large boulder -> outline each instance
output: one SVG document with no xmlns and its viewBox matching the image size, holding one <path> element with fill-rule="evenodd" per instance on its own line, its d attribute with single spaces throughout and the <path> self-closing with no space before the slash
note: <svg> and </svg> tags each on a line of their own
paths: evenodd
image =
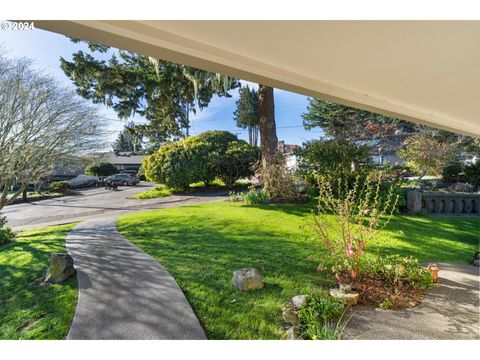
<svg viewBox="0 0 480 360">
<path fill-rule="evenodd" d="M 52 253 L 50 257 L 50 265 L 47 271 L 46 276 L 45 283 L 49 283 L 51 284 L 56 283 L 60 283 L 66 280 L 71 276 L 75 274 L 74 262 L 71 256 L 67 254 L 57 253 Z"/>
<path fill-rule="evenodd" d="M 259 272 L 254 268 L 245 268 L 234 271 L 233 276 L 233 284 L 236 289 L 243 291 L 249 291 L 259 289 L 263 289 L 264 285 L 262 278 Z"/>
</svg>

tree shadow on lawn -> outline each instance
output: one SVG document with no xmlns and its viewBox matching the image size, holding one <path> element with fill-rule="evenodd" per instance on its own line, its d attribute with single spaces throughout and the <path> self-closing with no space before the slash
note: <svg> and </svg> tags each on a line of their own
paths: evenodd
<svg viewBox="0 0 480 360">
<path fill-rule="evenodd" d="M 283 336 L 281 312 L 281 307 L 287 303 L 292 296 L 299 294 L 306 288 L 330 287 L 334 281 L 333 277 L 316 273 L 317 262 L 310 256 L 315 253 L 321 253 L 321 246 L 308 240 L 298 221 L 288 214 L 282 214 L 282 226 L 271 228 L 265 227 L 263 215 L 270 216 L 269 212 L 264 212 L 261 207 L 251 212 L 252 218 L 239 218 L 229 213 L 208 214 L 200 215 L 199 206 L 182 207 L 182 212 L 172 212 L 168 214 L 163 210 L 144 218 L 127 223 L 120 220 L 118 228 L 122 234 L 160 262 L 176 279 L 204 326 L 209 338 L 224 339 L 256 338 L 273 339 Z M 233 271 L 245 267 L 255 267 L 260 271 L 265 283 L 265 289 L 252 292 L 241 292 L 235 289 L 232 284 Z"/>
<path fill-rule="evenodd" d="M 274 204 L 276 203 L 269 204 L 265 204 L 249 205 L 243 204 L 242 206 L 246 208 L 255 208 L 269 211 L 282 212 L 289 215 L 295 215 L 293 216 L 303 217 L 307 219 L 315 211 L 317 206 L 316 202 L 310 202 L 303 204 L 291 204 L 287 203 L 283 204 Z"/>
</svg>

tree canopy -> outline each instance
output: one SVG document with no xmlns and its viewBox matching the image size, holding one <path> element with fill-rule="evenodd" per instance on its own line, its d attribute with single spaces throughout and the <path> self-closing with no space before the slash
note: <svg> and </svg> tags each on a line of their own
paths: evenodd
<svg viewBox="0 0 480 360">
<path fill-rule="evenodd" d="M 313 128 L 318 128 L 322 129 L 326 137 L 338 140 L 344 140 L 356 142 L 365 142 L 372 147 L 383 151 L 396 150 L 400 145 L 406 135 L 417 132 L 420 126 L 403 120 L 389 118 L 378 114 L 337 104 L 324 100 L 313 98 L 309 98 L 309 103 L 307 107 L 306 112 L 302 114 L 304 127 L 307 131 Z"/>
<path fill-rule="evenodd" d="M 133 154 L 139 154 L 143 153 L 143 134 L 135 131 L 135 123 L 131 123 L 126 125 L 122 131 L 118 135 L 115 141 L 112 145 L 114 152 L 129 152 Z"/>
<path fill-rule="evenodd" d="M 248 86 L 240 88 L 239 93 L 239 98 L 236 102 L 236 109 L 234 113 L 234 119 L 236 123 L 236 126 L 244 129 L 248 129 L 249 137 L 249 144 L 256 147 L 258 143 L 259 125 L 259 103 L 258 92 L 254 89 L 250 89 Z"/>
<path fill-rule="evenodd" d="M 88 51 L 80 50 L 73 54 L 71 62 L 61 57 L 61 67 L 65 74 L 70 78 L 77 89 L 78 94 L 94 103 L 103 104 L 113 109 L 120 118 L 127 119 L 135 114 L 139 114 L 149 121 L 147 125 L 137 125 L 135 129 L 147 136 L 154 136 L 159 137 L 164 141 L 170 138 L 176 138 L 188 135 L 190 113 L 203 109 L 207 106 L 214 95 L 230 97 L 229 90 L 239 87 L 239 82 L 232 78 L 182 65 L 145 56 L 136 53 L 120 50 L 115 54 L 109 47 L 93 43 L 88 43 Z M 81 40 L 72 39 L 76 44 Z"/>
<path fill-rule="evenodd" d="M 51 78 L 33 69 L 29 60 L 25 59 L 8 60 L 0 55 L 0 208 L 13 201 L 32 183 L 47 175 L 51 168 L 58 164 L 63 160 L 104 149 L 105 144 L 101 140 L 105 138 L 102 125 L 95 108 L 69 90 L 62 88 Z M 19 185 L 18 190 L 9 197 L 9 193 L 12 185 Z"/>
</svg>

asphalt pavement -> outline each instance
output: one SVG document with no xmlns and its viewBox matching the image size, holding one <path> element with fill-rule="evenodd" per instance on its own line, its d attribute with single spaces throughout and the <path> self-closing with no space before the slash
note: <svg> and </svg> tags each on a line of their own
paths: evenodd
<svg viewBox="0 0 480 360">
<path fill-rule="evenodd" d="M 121 186 L 118 191 L 107 190 L 102 187 L 89 189 L 79 190 L 77 195 L 68 196 L 52 199 L 9 205 L 2 209 L 2 213 L 7 217 L 8 225 L 17 230 L 34 227 L 60 224 L 85 220 L 113 215 L 117 216 L 136 211 L 154 209 L 165 207 L 169 204 L 179 205 L 192 199 L 203 198 L 208 200 L 225 194 L 218 194 L 174 195 L 162 198 L 139 200 L 130 198 L 134 195 L 153 188 L 155 184 L 141 183 L 135 186 Z"/>
</svg>

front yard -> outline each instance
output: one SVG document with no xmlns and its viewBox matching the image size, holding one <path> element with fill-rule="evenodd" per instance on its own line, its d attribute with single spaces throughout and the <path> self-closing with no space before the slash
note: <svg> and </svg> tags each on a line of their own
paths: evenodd
<svg viewBox="0 0 480 360">
<path fill-rule="evenodd" d="M 67 233 L 77 224 L 47 227 L 22 232 L 16 237 L 15 241 L 0 248 L 0 339 L 65 339 L 74 315 L 77 299 L 77 280 L 74 276 L 62 285 L 42 285 L 49 262 L 50 252 L 65 252 L 65 240 Z"/>
<path fill-rule="evenodd" d="M 276 339 L 284 337 L 280 309 L 292 296 L 304 293 L 306 289 L 335 286 L 335 280 L 327 268 L 319 274 L 316 270 L 318 264 L 326 264 L 322 246 L 312 238 L 307 225 L 313 205 L 268 205 L 249 207 L 239 203 L 212 203 L 207 204 L 166 209 L 139 213 L 123 216 L 117 223 L 120 233 L 158 260 L 175 278 L 183 290 L 206 331 L 209 339 Z M 467 263 L 478 248 L 480 219 L 472 217 L 431 217 L 427 218 L 398 216 L 379 235 L 377 240 L 371 243 L 369 249 L 372 254 L 397 254 L 416 257 L 419 261 Z M 245 267 L 254 267 L 260 270 L 266 285 L 263 290 L 246 293 L 235 290 L 231 283 L 233 271 Z"/>
</svg>

